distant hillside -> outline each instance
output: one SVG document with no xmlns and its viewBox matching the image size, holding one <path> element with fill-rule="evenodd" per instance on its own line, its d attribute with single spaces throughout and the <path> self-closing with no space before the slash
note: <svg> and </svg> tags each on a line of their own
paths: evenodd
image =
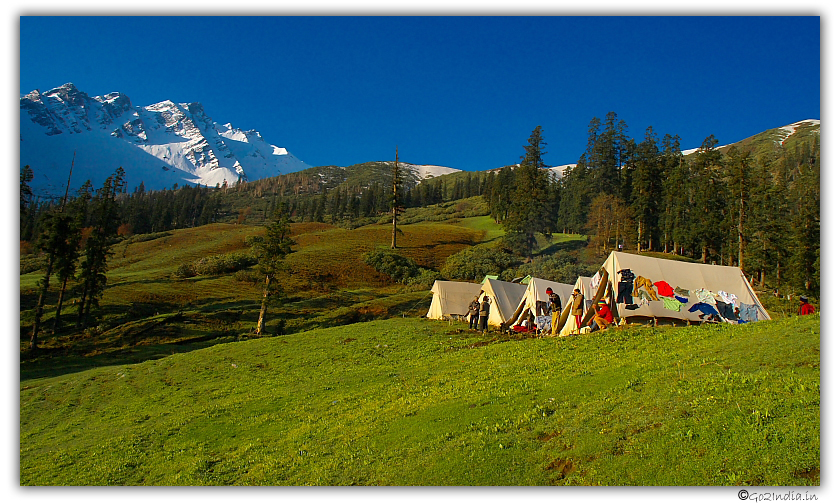
<svg viewBox="0 0 840 503">
<path fill-rule="evenodd" d="M 820 136 L 820 120 L 808 119 L 785 126 L 771 129 L 731 144 L 718 146 L 719 150 L 725 154 L 734 147 L 752 153 L 755 157 L 764 156 L 769 157 L 779 153 L 783 147 L 791 147 L 795 148 L 803 144 L 811 144 Z M 698 148 L 683 151 L 684 156 L 692 156 Z"/>
</svg>

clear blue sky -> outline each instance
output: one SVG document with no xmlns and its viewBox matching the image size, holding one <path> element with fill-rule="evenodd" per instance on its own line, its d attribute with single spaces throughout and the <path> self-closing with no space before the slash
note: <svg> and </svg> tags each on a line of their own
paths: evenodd
<svg viewBox="0 0 840 503">
<path fill-rule="evenodd" d="M 683 149 L 696 147 L 712 133 L 722 145 L 804 119 L 820 119 L 820 17 L 145 17 L 20 17 L 20 92 L 45 91 L 71 81 L 92 96 L 120 90 L 136 105 L 148 105 L 167 99 L 178 102 L 201 102 L 214 121 L 260 131 L 267 141 L 287 149 L 309 165 L 343 165 L 393 158 L 398 145 L 401 160 L 418 164 L 435 164 L 468 170 L 488 169 L 518 162 L 529 134 L 538 125 L 543 126 L 548 165 L 575 163 L 585 150 L 589 121 L 613 111 L 627 123 L 629 136 L 641 140 L 648 125 L 659 135 L 680 135 Z"/>
</svg>

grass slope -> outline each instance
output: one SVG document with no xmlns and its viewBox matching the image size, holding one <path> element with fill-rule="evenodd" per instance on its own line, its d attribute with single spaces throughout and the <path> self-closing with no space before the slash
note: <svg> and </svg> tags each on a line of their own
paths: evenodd
<svg viewBox="0 0 840 503">
<path fill-rule="evenodd" d="M 630 327 L 571 338 L 518 339 L 476 335 L 462 326 L 413 318 L 399 318 L 311 331 L 282 337 L 230 343 L 138 364 L 105 367 L 57 377 L 20 381 L 20 484 L 25 485 L 553 485 L 805 485 L 820 484 L 820 319 L 814 316 L 736 326 L 717 325 L 683 328 Z"/>
<path fill-rule="evenodd" d="M 51 334 L 58 284 L 54 277 L 47 300 L 39 353 L 27 353 L 37 294 L 37 282 L 43 278 L 42 270 L 20 275 L 21 304 L 20 321 L 21 378 L 52 375 L 100 365 L 134 363 L 207 346 L 214 342 L 229 342 L 248 335 L 256 324 L 263 290 L 255 272 L 244 279 L 233 274 L 203 275 L 181 280 L 172 275 L 180 265 L 213 255 L 248 252 L 247 238 L 264 233 L 263 226 L 216 224 L 196 228 L 171 231 L 146 241 L 130 240 L 115 245 L 109 263 L 108 284 L 101 302 L 103 317 L 100 324 L 82 333 L 73 329 L 78 307 L 71 301 L 77 296 L 71 292 L 63 310 L 64 328 Z M 423 311 L 425 298 L 430 295 L 427 289 L 398 286 L 361 260 L 363 253 L 391 244 L 391 227 L 384 225 L 370 225 L 351 230 L 321 223 L 302 223 L 291 226 L 296 250 L 286 258 L 287 269 L 282 278 L 285 297 L 270 307 L 269 331 L 295 332 Z M 401 226 L 398 251 L 425 267 L 438 269 L 449 255 L 481 241 L 484 232 L 449 223 L 424 222 Z"/>
</svg>

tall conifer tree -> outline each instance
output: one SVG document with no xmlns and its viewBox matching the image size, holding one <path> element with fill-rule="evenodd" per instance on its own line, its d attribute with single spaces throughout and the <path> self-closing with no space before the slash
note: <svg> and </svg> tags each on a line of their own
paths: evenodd
<svg viewBox="0 0 840 503">
<path fill-rule="evenodd" d="M 549 238 L 555 230 L 556 222 L 556 202 L 546 166 L 543 160 L 545 142 L 542 137 L 542 127 L 537 125 L 530 137 L 520 164 L 514 171 L 515 187 L 511 201 L 508 217 L 503 223 L 509 241 L 516 247 L 525 250 L 525 256 L 530 258 L 537 246 L 536 236 L 541 234 Z"/>
</svg>

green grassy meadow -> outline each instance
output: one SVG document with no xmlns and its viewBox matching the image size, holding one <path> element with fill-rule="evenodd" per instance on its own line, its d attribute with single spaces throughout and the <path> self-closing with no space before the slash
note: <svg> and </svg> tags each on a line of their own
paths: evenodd
<svg viewBox="0 0 840 503">
<path fill-rule="evenodd" d="M 270 307 L 269 331 L 278 336 L 253 336 L 262 290 L 253 270 L 181 278 L 174 275 L 179 266 L 207 256 L 247 252 L 246 239 L 264 232 L 261 226 L 222 223 L 124 240 L 113 248 L 99 325 L 78 332 L 71 327 L 77 307 L 67 301 L 64 327 L 51 331 L 57 285 L 48 295 L 40 349 L 31 353 L 28 344 L 40 271 L 20 275 L 20 485 L 378 485 L 533 486 L 554 485 L 707 486 L 732 485 L 802 486 L 820 484 L 820 317 L 788 317 L 791 302 L 770 298 L 766 304 L 775 321 L 734 326 L 656 327 L 629 326 L 568 338 L 533 338 L 494 332 L 484 335 L 468 331 L 466 324 L 423 320 L 431 298 L 428 288 L 397 284 L 360 260 L 363 254 L 390 244 L 390 225 L 373 224 L 351 229 L 323 223 L 297 223 L 291 228 L 296 243 L 282 278 L 284 297 Z M 400 226 L 399 252 L 426 268 L 439 270 L 449 256 L 471 246 L 490 246 L 504 234 L 489 216 L 473 215 L 475 205 L 447 204 L 410 213 L 414 221 Z M 560 235 L 538 242 L 542 254 L 582 248 L 584 236 Z"/>
<path fill-rule="evenodd" d="M 815 316 L 737 326 L 719 325 L 675 328 L 630 327 L 568 338 L 517 338 L 468 332 L 465 325 L 411 318 L 399 318 L 321 329 L 284 336 L 223 344 L 135 364 L 108 366 L 55 377 L 20 380 L 20 484 L 25 485 L 672 485 L 816 485 L 820 484 L 820 319 Z"/>
</svg>

